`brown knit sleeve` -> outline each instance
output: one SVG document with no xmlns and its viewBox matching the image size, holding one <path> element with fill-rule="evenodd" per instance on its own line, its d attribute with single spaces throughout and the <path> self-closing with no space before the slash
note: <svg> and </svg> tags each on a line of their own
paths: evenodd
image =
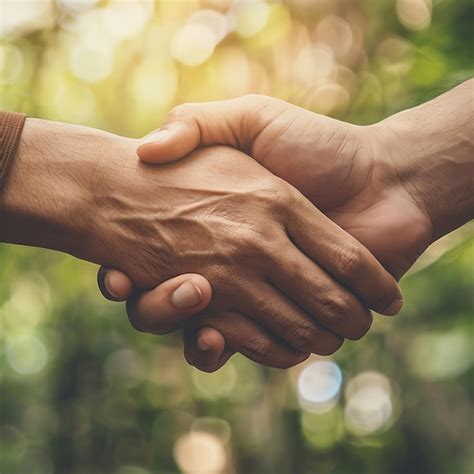
<svg viewBox="0 0 474 474">
<path fill-rule="evenodd" d="M 9 169 L 14 157 L 20 138 L 26 117 L 26 115 L 18 113 L 2 111 L 0 109 L 0 191 L 6 181 Z"/>
</svg>

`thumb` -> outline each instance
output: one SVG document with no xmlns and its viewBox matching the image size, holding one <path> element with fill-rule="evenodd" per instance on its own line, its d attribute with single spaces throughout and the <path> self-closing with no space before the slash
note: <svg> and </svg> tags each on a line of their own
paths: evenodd
<svg viewBox="0 0 474 474">
<path fill-rule="evenodd" d="M 261 96 L 245 96 L 233 99 L 206 103 L 187 104 L 179 105 L 172 110 L 159 130 L 143 138 L 137 150 L 138 155 L 142 161 L 150 163 L 166 163 L 174 161 L 187 155 L 198 147 L 216 145 L 225 145 L 240 149 L 250 149 L 261 127 L 262 118 L 258 113 L 272 98 Z"/>
<path fill-rule="evenodd" d="M 210 283 L 203 276 L 195 274 L 184 274 L 164 282 L 155 288 L 135 295 L 127 301 L 127 313 L 132 326 L 141 331 L 159 334 L 165 334 L 177 328 L 182 323 L 191 318 L 207 307 L 211 300 L 212 290 Z"/>
<path fill-rule="evenodd" d="M 177 121 L 171 124 L 165 124 L 159 129 L 140 140 L 141 143 L 137 149 L 137 153 L 141 161 L 153 164 L 164 164 L 179 160 L 200 146 L 200 142 L 199 131 L 197 134 L 191 121 L 179 122 Z"/>
</svg>

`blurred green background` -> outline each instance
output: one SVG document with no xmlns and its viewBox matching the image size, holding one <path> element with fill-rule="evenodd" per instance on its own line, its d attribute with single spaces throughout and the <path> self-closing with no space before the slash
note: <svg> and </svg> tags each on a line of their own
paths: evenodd
<svg viewBox="0 0 474 474">
<path fill-rule="evenodd" d="M 95 286 L 95 266 L 50 251 L 0 245 L 0 473 L 5 474 L 177 474 L 297 474 L 474 473 L 473 345 L 474 233 L 468 226 L 435 244 L 402 282 L 406 303 L 402 314 L 394 319 L 377 317 L 371 333 L 357 343 L 348 342 L 333 358 L 315 358 L 289 371 L 265 369 L 237 356 L 216 374 L 203 374 L 184 364 L 179 334 L 159 338 L 132 331 L 122 306 L 102 301 Z M 0 4 L 0 107 L 40 117 L 89 125 L 129 136 L 141 136 L 157 126 L 172 106 L 184 102 L 223 99 L 251 92 L 273 95 L 323 114 L 362 124 L 373 122 L 399 110 L 427 100 L 474 74 L 474 4 L 469 0 L 289 0 L 285 2 L 204 0 L 135 1 L 2 0 Z"/>
</svg>

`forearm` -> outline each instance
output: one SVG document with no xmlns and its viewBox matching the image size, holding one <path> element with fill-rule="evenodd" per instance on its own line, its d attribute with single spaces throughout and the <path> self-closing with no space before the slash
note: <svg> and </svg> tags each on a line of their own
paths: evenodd
<svg viewBox="0 0 474 474">
<path fill-rule="evenodd" d="M 397 177 L 412 197 L 429 216 L 433 225 L 433 241 L 467 222 L 474 217 L 474 80 L 471 79 L 443 95 L 418 107 L 394 115 L 374 126 L 375 136 L 381 141 L 396 173 Z"/>
<path fill-rule="evenodd" d="M 93 129 L 35 119 L 27 119 L 24 128 L 19 146 L 6 183 L 0 195 L 0 241 L 48 248 L 83 257 L 88 230 L 93 225 L 94 207 L 92 188 L 97 175 L 96 156 L 104 133 Z"/>
</svg>

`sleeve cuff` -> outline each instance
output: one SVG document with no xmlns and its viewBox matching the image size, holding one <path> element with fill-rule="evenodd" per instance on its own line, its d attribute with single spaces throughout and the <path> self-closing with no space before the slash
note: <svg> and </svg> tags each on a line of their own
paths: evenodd
<svg viewBox="0 0 474 474">
<path fill-rule="evenodd" d="M 12 112 L 0 111 L 0 191 L 7 180 L 8 173 L 14 158 L 20 139 L 26 117 L 26 115 L 24 114 Z"/>
</svg>

